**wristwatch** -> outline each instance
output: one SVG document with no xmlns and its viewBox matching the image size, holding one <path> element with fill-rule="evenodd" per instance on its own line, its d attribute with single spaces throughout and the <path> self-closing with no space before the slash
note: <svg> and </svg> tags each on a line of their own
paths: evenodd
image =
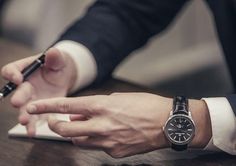
<svg viewBox="0 0 236 166">
<path fill-rule="evenodd" d="M 195 125 L 188 107 L 188 100 L 186 97 L 182 96 L 176 96 L 173 101 L 173 109 L 170 114 L 170 116 L 163 127 L 164 133 L 171 145 L 171 148 L 177 151 L 182 151 L 187 149 L 188 145 L 192 140 L 195 134 Z"/>
</svg>

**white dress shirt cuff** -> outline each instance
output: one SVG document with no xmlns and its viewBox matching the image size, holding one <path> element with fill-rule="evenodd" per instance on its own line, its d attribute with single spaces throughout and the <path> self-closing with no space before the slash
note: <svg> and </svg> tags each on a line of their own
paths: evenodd
<svg viewBox="0 0 236 166">
<path fill-rule="evenodd" d="M 57 43 L 53 46 L 63 52 L 65 52 L 72 58 L 75 63 L 77 70 L 77 75 L 76 80 L 74 84 L 69 93 L 70 94 L 80 89 L 85 87 L 90 84 L 94 81 L 97 75 L 97 67 L 96 62 L 91 52 L 83 45 L 77 42 L 68 40 L 64 40 Z"/>
<path fill-rule="evenodd" d="M 235 116 L 233 111 L 228 101 L 225 97 L 220 97 L 216 98 L 203 98 L 203 99 L 206 103 L 207 104 L 210 115 L 211 122 L 212 128 L 212 137 L 208 144 L 204 149 L 206 150 L 217 151 L 221 150 L 226 152 L 230 154 L 236 154 L 236 125 Z"/>
</svg>

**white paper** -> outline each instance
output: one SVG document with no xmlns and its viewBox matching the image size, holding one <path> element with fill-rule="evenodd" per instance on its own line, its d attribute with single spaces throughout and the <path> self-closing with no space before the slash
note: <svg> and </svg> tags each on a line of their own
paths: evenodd
<svg viewBox="0 0 236 166">
<path fill-rule="evenodd" d="M 55 140 L 70 141 L 70 139 L 68 138 L 62 137 L 51 130 L 50 129 L 48 126 L 47 120 L 43 119 L 42 119 L 38 121 L 36 125 L 36 133 L 34 137 L 35 138 L 44 139 Z M 22 124 L 17 124 L 17 125 L 8 131 L 8 135 L 14 137 L 28 137 L 27 134 L 27 132 L 25 126 L 21 125 Z M 68 121 L 69 121 L 69 115 L 61 114 L 54 114 L 53 117 L 59 120 Z"/>
</svg>

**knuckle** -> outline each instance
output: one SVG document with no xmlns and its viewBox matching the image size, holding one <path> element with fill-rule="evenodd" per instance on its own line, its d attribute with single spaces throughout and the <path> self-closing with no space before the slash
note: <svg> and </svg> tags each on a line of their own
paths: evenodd
<svg viewBox="0 0 236 166">
<path fill-rule="evenodd" d="M 125 157 L 125 155 L 124 154 L 120 152 L 115 149 L 115 151 L 113 148 L 111 151 L 110 149 L 107 153 L 112 157 L 117 159 L 120 158 Z"/>
<path fill-rule="evenodd" d="M 60 135 L 63 137 L 67 137 L 68 135 L 67 131 L 64 126 L 65 125 L 58 125 L 55 127 L 55 131 Z"/>
<path fill-rule="evenodd" d="M 5 66 L 1 68 L 1 74 L 4 75 L 5 75 L 6 66 Z"/>
<path fill-rule="evenodd" d="M 61 102 L 57 102 L 56 106 L 57 105 L 56 109 L 57 108 L 59 112 L 64 113 L 68 113 L 68 112 L 70 109 L 70 105 L 67 103 L 63 101 L 59 101 Z"/>
<path fill-rule="evenodd" d="M 107 131 L 103 129 L 97 129 L 99 132 L 96 133 L 100 135 L 100 136 L 104 136 L 105 137 L 110 135 L 111 134 Z"/>
<path fill-rule="evenodd" d="M 94 127 L 96 130 L 97 132 L 98 130 L 99 135 L 107 137 L 111 137 L 115 132 L 115 131 L 112 126 L 109 125 L 113 125 L 109 122 L 107 122 L 107 120 L 102 121 L 104 122 L 99 123 L 99 125 L 95 124 Z"/>
<path fill-rule="evenodd" d="M 42 113 L 46 112 L 50 110 L 48 106 L 46 106 L 48 105 L 43 103 L 41 104 L 34 105 L 37 107 L 37 111 L 38 111 Z"/>
<path fill-rule="evenodd" d="M 72 138 L 71 140 L 74 145 L 77 145 L 78 143 L 78 142 L 76 138 Z"/>
<path fill-rule="evenodd" d="M 84 141 L 85 143 L 87 139 L 82 137 L 73 137 L 75 138 L 71 138 L 73 144 L 76 145 L 80 145 L 84 143 Z"/>
<path fill-rule="evenodd" d="M 10 103 L 11 103 L 13 107 L 18 108 L 21 106 L 21 105 L 15 97 L 13 97 L 10 99 Z"/>
<path fill-rule="evenodd" d="M 24 126 L 28 124 L 28 118 L 27 120 L 24 116 L 20 115 L 18 117 L 18 121 L 21 125 L 25 125 Z"/>
<path fill-rule="evenodd" d="M 103 103 L 104 102 L 96 102 L 98 103 L 94 104 L 93 108 L 95 108 L 93 109 L 97 111 L 95 112 L 100 112 L 101 113 L 105 111 L 107 110 L 105 109 L 107 109 Z"/>
<path fill-rule="evenodd" d="M 10 74 L 9 65 L 5 66 L 1 69 L 1 74 L 5 77 L 9 77 Z"/>
<path fill-rule="evenodd" d="M 93 108 L 97 113 L 102 113 L 100 114 L 105 113 L 109 111 L 110 104 L 109 106 L 109 101 L 105 99 L 101 100 L 98 102 L 94 103 Z"/>
<path fill-rule="evenodd" d="M 111 142 L 106 142 L 105 146 L 110 149 L 114 149 L 117 145 L 117 143 L 110 141 Z"/>
</svg>

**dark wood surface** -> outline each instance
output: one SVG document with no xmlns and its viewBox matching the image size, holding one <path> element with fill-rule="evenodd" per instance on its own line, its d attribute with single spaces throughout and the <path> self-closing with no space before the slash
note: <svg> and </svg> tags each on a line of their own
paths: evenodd
<svg viewBox="0 0 236 166">
<path fill-rule="evenodd" d="M 121 159 L 114 159 L 102 151 L 94 151 L 81 149 L 68 142 L 43 140 L 23 138 L 9 138 L 7 134 L 8 130 L 14 126 L 17 122 L 17 110 L 11 107 L 9 97 L 1 103 L 0 112 L 0 166 L 70 166 L 83 165 L 87 166 L 100 165 L 151 165 L 176 166 L 184 165 L 189 166 L 217 166 L 226 165 L 224 166 L 236 165 L 236 157 L 223 153 L 205 153 L 197 151 L 190 151 L 182 153 L 174 152 L 170 150 L 160 150 L 145 154 L 138 155 Z M 156 92 L 125 82 L 114 79 L 110 79 L 99 87 L 86 90 L 78 94 L 81 95 L 104 94 L 109 94 L 113 92 L 135 92 L 139 91 L 144 92 L 148 91 L 154 93 Z M 32 54 L 32 52 L 23 47 L 13 43 L 4 41 L 0 41 L 1 58 L 0 65 L 2 65 L 13 60 L 21 58 L 24 56 L 28 56 Z M 2 79 L 0 82 L 2 86 L 4 82 Z"/>
</svg>

